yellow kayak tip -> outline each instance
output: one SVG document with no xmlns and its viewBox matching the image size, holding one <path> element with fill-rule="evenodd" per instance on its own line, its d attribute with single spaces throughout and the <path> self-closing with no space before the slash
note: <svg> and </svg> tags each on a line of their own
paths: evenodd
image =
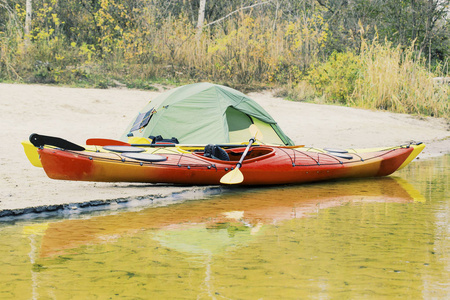
<svg viewBox="0 0 450 300">
<path fill-rule="evenodd" d="M 408 157 L 403 163 L 397 170 L 399 170 L 403 168 L 409 164 L 413 160 L 422 152 L 425 147 L 425 144 L 421 143 L 412 143 L 411 142 L 410 147 L 414 148 L 414 149 Z"/>
<path fill-rule="evenodd" d="M 24 151 L 28 159 L 33 166 L 38 167 L 42 167 L 42 166 L 37 149 L 31 142 L 27 141 L 22 141 L 21 143 L 24 149 Z"/>
</svg>

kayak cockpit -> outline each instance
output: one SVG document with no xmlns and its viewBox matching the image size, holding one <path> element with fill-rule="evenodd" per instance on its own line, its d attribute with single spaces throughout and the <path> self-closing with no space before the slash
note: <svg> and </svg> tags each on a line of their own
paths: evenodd
<svg viewBox="0 0 450 300">
<path fill-rule="evenodd" d="M 208 150 L 206 146 L 204 151 L 197 151 L 193 153 L 207 160 L 226 162 L 230 162 L 235 163 L 239 161 L 245 151 L 245 147 L 239 148 L 226 149 L 220 148 L 220 150 L 212 150 L 212 156 L 209 148 Z M 243 162 L 250 162 L 256 160 L 264 159 L 271 156 L 275 154 L 275 149 L 268 147 L 255 146 L 250 148 Z"/>
</svg>

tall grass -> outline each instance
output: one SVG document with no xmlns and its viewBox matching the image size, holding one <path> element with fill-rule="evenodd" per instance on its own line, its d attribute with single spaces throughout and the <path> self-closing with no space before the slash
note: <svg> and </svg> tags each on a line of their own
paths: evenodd
<svg viewBox="0 0 450 300">
<path fill-rule="evenodd" d="M 433 79 L 436 75 L 428 71 L 425 62 L 414 51 L 413 45 L 405 49 L 401 49 L 401 47 L 392 47 L 390 43 L 381 44 L 376 42 L 368 44 L 363 40 L 360 56 L 361 66 L 360 73 L 355 83 L 354 93 L 351 96 L 350 103 L 355 106 L 367 108 L 389 110 L 397 112 L 449 118 L 449 86 L 435 83 Z"/>
<path fill-rule="evenodd" d="M 20 45 L 23 41 L 21 32 L 17 29 L 18 25 L 17 18 L 11 13 L 9 16 L 9 20 L 5 22 L 5 25 L 3 31 L 0 30 L 0 80 L 4 79 L 17 80 L 21 80 L 19 73 L 15 68 L 15 63 L 17 59 L 16 53 Z M 9 11 L 13 11 L 9 7 L 8 8 Z"/>
<path fill-rule="evenodd" d="M 305 85 L 309 84 L 315 90 L 316 102 L 324 103 L 340 103 L 346 105 L 371 109 L 387 110 L 402 113 L 449 118 L 449 110 L 450 100 L 449 95 L 450 87 L 447 83 L 441 84 L 437 82 L 433 78 L 446 75 L 439 66 L 433 73 L 428 69 L 425 61 L 415 51 L 414 44 L 404 50 L 400 46 L 394 47 L 388 42 L 381 43 L 376 40 L 369 42 L 362 40 L 359 54 L 351 52 L 334 53 L 323 63 L 317 65 L 309 70 L 308 75 L 303 77 L 303 81 L 294 87 L 301 92 L 298 97 L 292 92 L 288 93 L 293 99 L 302 100 L 301 95 L 307 97 Z M 297 89 L 299 85 L 303 89 Z"/>
</svg>

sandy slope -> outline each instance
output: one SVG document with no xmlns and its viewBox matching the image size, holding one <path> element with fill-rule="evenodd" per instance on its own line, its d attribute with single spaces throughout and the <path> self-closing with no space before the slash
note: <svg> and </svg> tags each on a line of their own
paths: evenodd
<svg viewBox="0 0 450 300">
<path fill-rule="evenodd" d="M 120 89 L 99 90 L 95 89 L 80 89 L 34 85 L 0 84 L 0 129 L 0 154 L 2 158 L 0 162 L 0 211 L 11 209 L 68 203 L 77 203 L 109 199 L 163 196 L 183 191 L 198 191 L 198 188 L 147 185 L 74 182 L 57 181 L 47 178 L 43 170 L 30 165 L 23 152 L 20 142 L 27 139 L 32 132 L 62 137 L 79 144 L 84 144 L 86 138 L 95 137 L 117 138 L 139 110 L 151 99 L 159 94 L 154 92 Z M 265 108 L 278 122 L 283 130 L 298 144 L 320 147 L 370 147 L 394 145 L 413 140 L 425 142 L 428 146 L 420 157 L 425 158 L 450 152 L 450 135 L 447 121 L 440 119 L 427 118 L 420 120 L 413 116 L 340 107 L 291 102 L 272 97 L 270 93 L 251 93 L 250 96 Z"/>
</svg>

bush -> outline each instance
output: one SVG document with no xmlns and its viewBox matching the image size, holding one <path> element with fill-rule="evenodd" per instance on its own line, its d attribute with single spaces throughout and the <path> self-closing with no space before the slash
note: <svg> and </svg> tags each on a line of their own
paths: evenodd
<svg viewBox="0 0 450 300">
<path fill-rule="evenodd" d="M 347 104 L 355 88 L 355 83 L 361 68 L 361 64 L 360 59 L 351 52 L 340 53 L 334 52 L 325 63 L 322 64 L 311 70 L 306 78 L 315 88 L 317 93 L 317 96 L 322 95 L 326 96 L 329 101 L 336 103 Z"/>
</svg>

